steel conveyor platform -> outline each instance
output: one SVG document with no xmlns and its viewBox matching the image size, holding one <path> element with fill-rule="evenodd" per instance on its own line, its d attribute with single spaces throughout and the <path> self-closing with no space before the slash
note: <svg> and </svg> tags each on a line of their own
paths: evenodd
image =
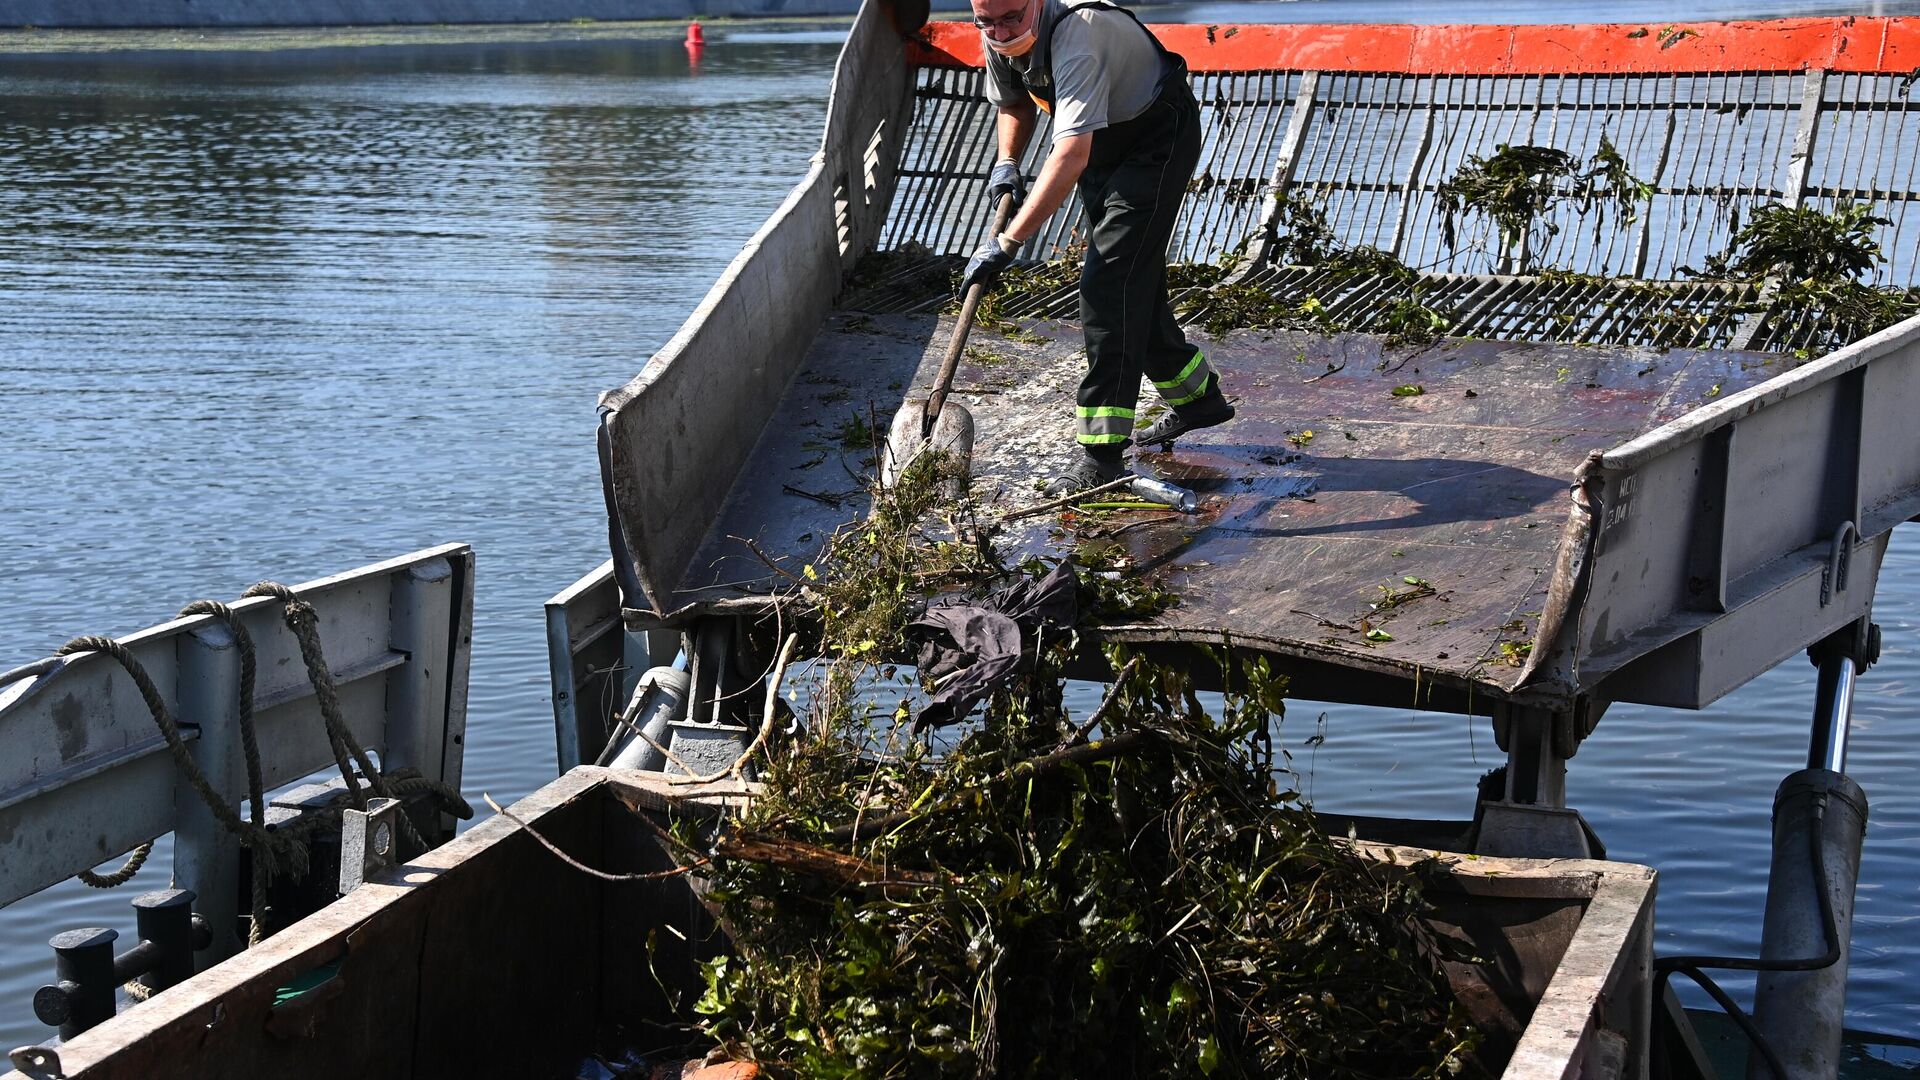
<svg viewBox="0 0 1920 1080">
<path fill-rule="evenodd" d="M 1030 519 L 1008 538 L 1013 549 L 1061 556 L 1078 543 L 1117 545 L 1135 570 L 1161 576 L 1180 598 L 1170 611 L 1111 633 L 1168 647 L 1228 643 L 1278 658 L 1306 697 L 1460 710 L 1552 718 L 1552 757 L 1568 758 L 1610 701 L 1699 708 L 1801 649 L 1866 618 L 1889 531 L 1920 508 L 1920 319 L 1820 355 L 1802 315 L 1777 303 L 1778 281 L 1712 281 L 1690 275 L 1761 205 L 1828 207 L 1845 198 L 1875 199 L 1880 287 L 1913 288 L 1920 115 L 1908 103 L 1920 23 L 1867 18 L 1708 25 L 1656 39 L 1631 27 L 1162 27 L 1162 37 L 1187 57 L 1203 112 L 1203 163 L 1172 243 L 1176 262 L 1229 261 L 1228 279 L 1292 307 L 1311 296 L 1346 330 L 1194 332 L 1239 402 L 1239 420 L 1140 461 L 1203 495 L 1200 514 Z M 932 379 L 952 266 L 983 228 L 992 113 L 978 97 L 977 34 L 939 23 L 903 54 L 886 26 L 861 24 L 841 60 L 827 133 L 813 171 L 743 252 L 684 329 L 631 383 L 604 396 L 602 442 L 628 626 L 677 629 L 761 606 L 775 576 L 745 540 L 778 562 L 807 560 L 835 528 L 863 514 L 871 451 L 857 445 Z M 1069 286 L 1011 301 L 1001 333 L 977 330 L 956 390 L 977 421 L 976 492 L 995 507 L 1021 505 L 1068 454 L 1071 393 L 1081 368 Z M 1589 157 L 1605 139 L 1647 187 L 1635 216 L 1600 227 L 1568 204 L 1549 209 L 1531 250 L 1501 250 L 1489 228 L 1442 243 L 1438 189 L 1468 161 L 1521 141 Z M 1389 347 L 1373 321 L 1382 283 L 1286 263 L 1286 207 L 1310 198 L 1341 245 L 1381 249 L 1404 263 L 1447 325 L 1435 344 Z M 1047 260 L 1069 250 L 1079 212 L 1071 204 L 1025 254 Z M 1178 299 L 1199 322 L 1207 298 L 1188 292 Z"/>
</svg>

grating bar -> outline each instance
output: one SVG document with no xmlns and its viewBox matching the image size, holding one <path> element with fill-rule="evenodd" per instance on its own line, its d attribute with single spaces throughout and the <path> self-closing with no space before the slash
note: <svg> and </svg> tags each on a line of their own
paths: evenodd
<svg viewBox="0 0 1920 1080">
<path fill-rule="evenodd" d="M 1693 74 L 1511 76 L 1251 70 L 1193 75 L 1202 121 L 1202 156 L 1169 249 L 1172 262 L 1214 262 L 1243 249 L 1251 257 L 1234 273 L 1290 305 L 1314 297 L 1345 325 L 1380 324 L 1409 293 L 1389 281 L 1267 264 L 1271 247 L 1246 248 L 1247 241 L 1273 233 L 1283 194 L 1303 197 L 1321 209 L 1341 244 L 1379 246 L 1418 271 L 1418 301 L 1447 317 L 1454 335 L 1663 346 L 1751 347 L 1790 352 L 1819 346 L 1822 330 L 1803 318 L 1775 316 L 1770 294 L 1746 284 L 1687 281 L 1687 270 L 1726 250 L 1739 225 L 1770 201 L 1830 208 L 1839 200 L 1869 201 L 1888 222 L 1875 233 L 1888 257 L 1874 282 L 1909 289 L 1920 284 L 1920 122 L 1905 75 L 1740 71 Z M 984 187 L 995 151 L 993 110 L 983 102 L 981 70 L 927 67 L 917 73 L 913 113 L 898 167 L 896 196 L 879 247 L 907 259 L 885 283 L 849 288 L 844 305 L 870 311 L 931 311 L 944 304 L 956 257 L 976 247 L 989 222 Z M 1627 217 L 1555 207 L 1518 250 L 1503 250 L 1491 224 L 1470 214 L 1456 222 L 1456 244 L 1444 243 L 1438 189 L 1475 158 L 1487 158 L 1503 143 L 1548 145 L 1589 160 L 1605 138 L 1653 193 Z M 1021 254 L 1032 261 L 1070 256 L 1079 241 L 1084 215 L 1072 199 Z M 1070 286 L 1002 305 L 1010 317 L 1076 318 L 1077 298 Z M 1045 116 L 1022 165 L 1034 176 L 1049 142 Z M 1187 290 L 1188 318 L 1205 317 L 1205 293 Z"/>
</svg>

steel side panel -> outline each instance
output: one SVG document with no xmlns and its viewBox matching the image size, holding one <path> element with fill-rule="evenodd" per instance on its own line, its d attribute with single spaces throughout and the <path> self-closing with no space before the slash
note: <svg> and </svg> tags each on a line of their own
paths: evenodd
<svg viewBox="0 0 1920 1080">
<path fill-rule="evenodd" d="M 175 806 L 175 769 L 171 758 L 162 746 L 153 752 L 111 770 L 51 790 L 29 800 L 0 809 L 0 907 L 131 850 L 135 846 L 171 830 Z"/>
<path fill-rule="evenodd" d="M 126 671 L 105 654 L 83 654 L 51 674 L 0 689 L 0 855 L 9 843 L 30 843 L 39 849 L 33 858 L 0 857 L 0 905 L 10 902 L 175 827 L 176 777 L 151 715 Z M 369 747 L 385 749 L 387 672 L 405 669 L 389 645 L 391 578 L 443 559 L 470 574 L 471 552 L 463 545 L 445 545 L 295 587 L 318 610 L 321 641 L 350 726 Z M 331 766 L 333 759 L 297 643 L 280 618 L 280 601 L 258 597 L 231 605 L 257 647 L 256 717 L 265 779 L 270 787 Z M 188 741 L 197 740 L 199 719 L 182 711 L 180 650 L 190 634 L 215 623 L 210 616 L 172 621 L 120 639 L 148 673 Z M 93 817 L 93 801 L 75 811 L 61 787 L 96 794 L 96 803 L 115 807 L 110 821 Z M 434 692 L 451 719 L 452 701 L 464 699 L 464 686 Z M 465 680 L 464 663 L 446 665 L 436 678 Z M 238 806 L 245 792 L 232 790 L 228 801 Z M 229 722 L 225 709 L 209 722 Z M 470 607 L 470 590 L 460 597 Z"/>
<path fill-rule="evenodd" d="M 1687 527 L 1691 508 L 1698 493 L 1700 443 L 1681 453 L 1673 454 L 1629 475 L 1602 473 L 1600 511 L 1596 516 L 1595 556 L 1589 573 L 1591 585 L 1581 617 L 1585 638 L 1582 656 L 1612 648 L 1674 608 L 1686 593 L 1688 546 L 1674 541 Z"/>
<path fill-rule="evenodd" d="M 890 199 L 892 171 L 910 99 L 910 83 L 898 39 L 879 3 L 866 3 L 856 19 L 836 67 L 822 149 L 810 171 L 728 268 L 682 328 L 632 382 L 601 397 L 611 411 L 613 500 L 645 593 L 656 606 L 666 604 L 806 351 L 839 287 L 843 261 L 858 257 L 878 234 Z M 843 185 L 852 199 L 845 208 L 848 250 L 843 251 L 836 185 Z"/>
<path fill-rule="evenodd" d="M 1873 535 L 1911 517 L 1915 511 L 1916 463 L 1920 463 L 1920 356 L 1910 354 L 1898 366 L 1885 363 L 1868 368 L 1863 405 L 1861 458 L 1862 533 Z"/>
<path fill-rule="evenodd" d="M 256 715 L 256 727 L 262 748 L 262 769 L 265 785 L 270 789 L 318 771 L 331 771 L 335 765 L 317 699 L 306 697 Z M 336 685 L 337 693 L 346 722 L 363 748 L 384 756 L 388 747 L 384 712 L 388 693 L 385 676 Z"/>
<path fill-rule="evenodd" d="M 1832 409 L 1839 383 L 1829 382 L 1740 420 L 1729 470 L 1728 521 L 1738 524 L 1726 532 L 1728 586 L 1780 556 L 1809 544 L 1830 539 L 1837 522 L 1823 520 L 1822 492 L 1826 476 L 1826 456 L 1833 424 Z"/>
<path fill-rule="evenodd" d="M 594 760 L 603 748 L 608 717 L 625 703 L 614 700 L 622 683 L 614 678 L 624 661 L 625 630 L 620 616 L 620 598 L 610 559 L 550 600 L 546 606 L 549 668 L 556 737 L 556 752 L 560 772 Z"/>
<path fill-rule="evenodd" d="M 454 605 L 446 668 L 445 728 L 441 744 L 441 780 L 456 790 L 462 789 L 464 770 L 464 750 L 470 682 L 475 578 L 475 555 L 470 549 L 448 557 L 455 570 Z M 451 836 L 454 824 L 450 815 L 443 815 L 442 821 Z"/>
<path fill-rule="evenodd" d="M 564 615 L 564 625 L 553 627 L 562 630 L 573 651 L 577 651 L 618 621 L 620 601 L 612 563 L 610 558 L 548 600 L 545 606 L 549 613 L 557 611 Z"/>
<path fill-rule="evenodd" d="M 1578 619 L 1580 684 L 1611 699 L 1700 708 L 1868 609 L 1888 531 L 1920 508 L 1920 432 L 1910 409 L 1920 398 L 1920 319 L 1910 320 L 1826 357 L 1730 395 L 1602 455 L 1594 573 Z M 1696 537 L 1694 530 L 1713 527 L 1710 516 L 1693 513 L 1714 435 L 1728 441 L 1723 584 L 1728 614 L 1713 610 L 1714 583 L 1689 579 L 1688 557 L 1712 537 Z M 1823 608 L 1819 590 L 1837 531 L 1856 511 L 1863 544 L 1855 540 L 1848 591 Z M 1864 379 L 1857 438 L 1853 430 L 1855 378 Z"/>
<path fill-rule="evenodd" d="M 1872 611 L 1873 586 L 1891 534 L 1884 533 L 1854 550 L 1848 588 L 1826 607 L 1819 605 L 1821 566 L 1808 566 L 1788 584 L 1701 625 L 1661 647 L 1643 651 L 1597 683 L 1596 693 L 1606 700 L 1664 707 L 1699 709 L 1708 706 L 1761 673 L 1804 652 L 1808 645 Z"/>
</svg>

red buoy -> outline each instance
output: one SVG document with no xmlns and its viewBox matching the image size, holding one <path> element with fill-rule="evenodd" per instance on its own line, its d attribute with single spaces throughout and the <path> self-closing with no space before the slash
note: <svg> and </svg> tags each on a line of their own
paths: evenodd
<svg viewBox="0 0 1920 1080">
<path fill-rule="evenodd" d="M 689 24 L 684 42 L 684 46 L 689 58 L 689 70 L 691 74 L 697 74 L 704 49 L 704 34 L 700 23 L 696 20 Z"/>
</svg>

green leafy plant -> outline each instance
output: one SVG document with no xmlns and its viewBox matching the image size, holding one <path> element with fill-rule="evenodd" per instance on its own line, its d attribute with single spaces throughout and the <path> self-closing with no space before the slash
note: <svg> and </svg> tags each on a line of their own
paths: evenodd
<svg viewBox="0 0 1920 1080">
<path fill-rule="evenodd" d="M 1119 545 L 1079 550 L 1082 624 L 1041 637 L 1027 670 L 990 695 L 983 719 L 940 744 L 907 730 L 914 706 L 880 701 L 918 602 L 935 590 L 974 590 L 1048 569 L 1039 561 L 1003 568 L 988 545 L 945 541 L 926 522 L 963 520 L 972 509 L 943 495 L 943 463 L 935 459 L 879 493 L 871 516 L 841 530 L 796 577 L 794 600 L 817 613 L 821 684 L 810 687 L 808 723 L 769 749 L 758 795 L 705 844 L 678 833 L 731 940 L 732 954 L 704 964 L 696 1013 L 702 1038 L 780 1078 L 1135 1076 L 1218 1078 L 1301 1076 L 1441 1077 L 1475 1070 L 1478 1037 L 1448 990 L 1439 960 L 1465 958 L 1424 927 L 1423 864 L 1381 864 L 1325 834 L 1299 800 L 1270 734 L 1284 715 L 1287 682 L 1262 659 L 1212 655 L 1225 690 L 1216 709 L 1203 708 L 1188 663 L 1165 666 L 1108 645 L 1114 685 L 1095 715 L 1068 715 L 1064 670 L 1101 619 L 1135 618 L 1172 600 L 1123 566 Z"/>
<path fill-rule="evenodd" d="M 1032 678 L 993 698 L 986 722 L 941 756 L 895 738 L 879 753 L 861 751 L 884 737 L 855 726 L 797 744 L 770 767 L 760 796 L 720 846 L 709 893 L 734 937 L 735 955 L 710 963 L 698 1008 L 707 1036 L 778 1075 L 802 1077 L 1153 1076 L 1159 1077 L 1444 1076 L 1470 1069 L 1477 1040 L 1438 974 L 1439 942 L 1421 932 L 1420 868 L 1368 863 L 1316 828 L 1311 815 L 1276 797 L 1275 775 L 1254 737 L 1279 718 L 1287 684 L 1258 660 L 1236 664 L 1218 716 L 1200 709 L 1186 672 L 1148 665 L 1117 651 L 1110 656 L 1129 676 L 1114 690 L 1092 741 L 1077 741 L 1049 655 Z"/>
<path fill-rule="evenodd" d="M 1604 134 L 1594 157 L 1586 163 L 1566 151 L 1544 146 L 1499 144 L 1491 157 L 1469 156 L 1454 175 L 1434 190 L 1441 216 L 1442 239 L 1450 249 L 1457 247 L 1457 223 L 1475 215 L 1495 225 L 1501 257 L 1516 257 L 1523 273 L 1531 263 L 1533 240 L 1539 233 L 1551 238 L 1561 227 L 1548 213 L 1558 205 L 1569 204 L 1580 217 L 1595 212 L 1629 222 L 1636 219 L 1639 205 L 1652 197 L 1653 187 L 1632 175 L 1626 159 Z"/>
<path fill-rule="evenodd" d="M 1766 276 L 1829 282 L 1838 279 L 1853 279 L 1871 271 L 1884 258 L 1874 230 L 1892 221 L 1873 213 L 1871 204 L 1841 201 L 1829 212 L 1813 207 L 1790 207 L 1775 203 L 1757 209 L 1731 238 L 1728 251 L 1707 259 L 1703 272 L 1708 277 L 1757 279 Z"/>
<path fill-rule="evenodd" d="M 1860 279 L 1885 260 L 1875 232 L 1892 221 L 1874 213 L 1870 203 L 1840 201 L 1830 210 L 1772 204 L 1757 209 L 1730 239 L 1727 250 L 1707 259 L 1701 276 L 1754 281 L 1776 278 L 1777 288 L 1753 307 L 1757 310 L 1771 309 L 1771 320 L 1787 329 L 1781 338 L 1801 342 L 1801 350 L 1825 352 L 1856 341 L 1920 312 L 1920 296 L 1909 290 L 1876 287 Z"/>
</svg>

